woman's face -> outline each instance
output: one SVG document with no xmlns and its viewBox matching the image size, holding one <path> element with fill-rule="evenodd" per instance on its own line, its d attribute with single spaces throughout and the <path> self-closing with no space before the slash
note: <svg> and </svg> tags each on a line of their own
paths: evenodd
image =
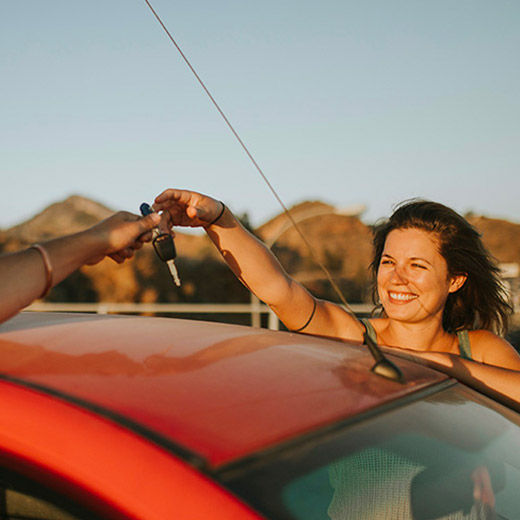
<svg viewBox="0 0 520 520">
<path fill-rule="evenodd" d="M 439 243 L 437 237 L 433 234 L 416 228 L 392 230 L 387 236 L 377 275 L 378 291 L 381 302 L 389 318 L 407 322 L 419 322 L 434 316 L 442 319 L 442 314 L 448 295 L 461 287 L 465 280 L 463 276 L 449 277 L 447 263 L 439 252 Z"/>
</svg>

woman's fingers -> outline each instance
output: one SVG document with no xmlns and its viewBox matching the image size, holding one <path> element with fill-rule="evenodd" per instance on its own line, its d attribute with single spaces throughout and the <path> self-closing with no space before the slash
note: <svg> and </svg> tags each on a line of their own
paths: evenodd
<svg viewBox="0 0 520 520">
<path fill-rule="evenodd" d="M 85 263 L 92 265 L 102 260 L 105 256 L 109 256 L 116 262 L 121 263 L 126 259 L 132 258 L 135 250 L 142 247 L 143 242 L 150 241 L 152 237 L 151 230 L 159 224 L 161 217 L 157 214 L 151 214 L 144 217 L 140 217 L 131 213 L 122 211 L 115 214 L 94 226 L 85 232 L 90 237 L 89 242 L 92 252 L 92 256 Z"/>
<path fill-rule="evenodd" d="M 166 189 L 160 194 L 155 198 L 153 206 L 160 205 L 164 204 L 169 205 L 173 203 L 183 204 L 187 204 L 193 195 L 197 195 L 197 193 L 186 190 Z"/>
<path fill-rule="evenodd" d="M 168 189 L 162 192 L 155 200 L 153 207 L 158 212 L 169 213 L 171 225 L 195 227 L 206 226 L 216 218 L 221 210 L 222 204 L 218 201 L 200 193 L 183 190 Z M 163 219 L 162 226 L 166 223 Z"/>
</svg>

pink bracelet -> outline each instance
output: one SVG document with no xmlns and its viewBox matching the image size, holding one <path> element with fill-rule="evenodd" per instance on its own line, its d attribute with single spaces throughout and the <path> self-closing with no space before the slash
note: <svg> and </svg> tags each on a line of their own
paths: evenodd
<svg viewBox="0 0 520 520">
<path fill-rule="evenodd" d="M 40 298 L 44 298 L 49 292 L 52 287 L 53 281 L 53 270 L 51 262 L 48 253 L 44 247 L 39 244 L 34 244 L 28 249 L 36 249 L 40 254 L 42 258 L 45 270 L 46 276 L 46 282 L 45 287 L 40 297 Z"/>
</svg>

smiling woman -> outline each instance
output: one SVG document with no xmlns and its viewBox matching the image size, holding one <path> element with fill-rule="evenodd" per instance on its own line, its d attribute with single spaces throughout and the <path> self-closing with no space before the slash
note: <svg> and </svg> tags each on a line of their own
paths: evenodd
<svg viewBox="0 0 520 520">
<path fill-rule="evenodd" d="M 437 316 L 441 318 L 449 295 L 459 290 L 466 280 L 466 275 L 449 276 L 447 265 L 438 249 L 438 241 L 434 235 L 426 233 L 419 229 L 397 229 L 390 232 L 387 237 L 377 273 L 377 283 L 379 297 L 387 315 L 391 315 L 395 319 L 410 321 L 419 321 L 431 316 Z"/>
<path fill-rule="evenodd" d="M 166 230 L 174 226 L 203 227 L 238 278 L 260 299 L 270 306 L 288 328 L 294 331 L 361 342 L 366 334 L 374 341 L 391 348 L 400 355 L 413 357 L 426 364 L 430 364 L 480 388 L 485 388 L 507 400 L 520 404 L 520 357 L 511 345 L 497 335 L 506 332 L 508 313 L 512 310 L 499 277 L 499 270 L 482 244 L 479 234 L 463 217 L 444 205 L 430 201 L 415 200 L 400 205 L 388 220 L 374 229 L 374 255 L 372 265 L 377 295 L 382 306 L 382 316 L 361 322 L 336 303 L 315 299 L 303 286 L 288 275 L 268 248 L 247 231 L 221 202 L 199 193 L 172 189 L 164 192 L 156 198 L 154 209 L 164 212 L 162 224 Z"/>
<path fill-rule="evenodd" d="M 371 268 L 375 279 L 387 269 L 381 269 L 386 263 L 387 251 L 398 239 L 394 232 L 398 230 L 401 235 L 408 232 L 408 239 L 403 240 L 401 252 L 412 255 L 410 260 L 414 261 L 416 269 L 437 271 L 441 279 L 455 283 L 450 288 L 443 307 L 443 328 L 452 332 L 461 329 L 488 329 L 500 334 L 506 333 L 508 317 L 512 310 L 499 275 L 499 269 L 482 243 L 478 231 L 455 211 L 439 203 L 417 200 L 401 204 L 388 220 L 376 227 L 374 231 L 374 254 Z M 377 284 L 373 292 L 377 304 Z M 414 250 L 419 257 L 413 259 Z M 447 270 L 444 275 L 441 270 Z"/>
</svg>

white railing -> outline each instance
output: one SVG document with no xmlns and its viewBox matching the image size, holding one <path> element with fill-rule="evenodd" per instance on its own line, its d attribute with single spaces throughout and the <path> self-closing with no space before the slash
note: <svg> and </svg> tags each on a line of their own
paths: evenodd
<svg viewBox="0 0 520 520">
<path fill-rule="evenodd" d="M 250 314 L 252 326 L 260 326 L 260 315 L 268 314 L 268 329 L 279 330 L 279 321 L 277 317 L 268 306 L 262 303 L 245 303 L 241 304 L 217 303 L 210 304 L 202 303 L 125 303 L 109 302 L 87 303 L 56 303 L 37 301 L 25 309 L 30 311 L 61 312 L 78 312 L 104 314 L 141 314 L 145 313 L 160 314 Z M 353 304 L 349 305 L 356 314 L 372 312 L 373 306 L 368 304 Z"/>
</svg>

